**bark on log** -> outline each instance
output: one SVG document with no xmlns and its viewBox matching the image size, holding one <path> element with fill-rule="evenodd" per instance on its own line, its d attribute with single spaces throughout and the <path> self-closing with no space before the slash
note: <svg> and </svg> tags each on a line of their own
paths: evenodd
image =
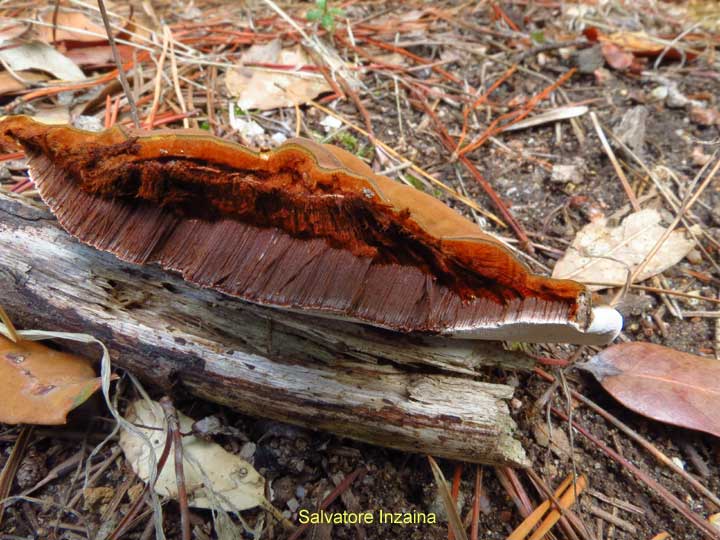
<svg viewBox="0 0 720 540">
<path fill-rule="evenodd" d="M 495 343 L 402 335 L 374 328 L 264 308 L 195 287 L 155 267 L 138 267 L 79 243 L 60 228 L 50 213 L 41 205 L 0 193 L 0 301 L 21 328 L 83 332 L 95 335 L 108 346 L 114 363 L 157 385 L 181 387 L 198 397 L 224 404 L 242 412 L 327 431 L 369 443 L 467 461 L 522 466 L 527 463 L 506 403 L 512 395 L 511 387 L 474 380 L 480 368 L 491 366 L 522 368 L 531 365 L 525 356 L 505 351 Z"/>
</svg>

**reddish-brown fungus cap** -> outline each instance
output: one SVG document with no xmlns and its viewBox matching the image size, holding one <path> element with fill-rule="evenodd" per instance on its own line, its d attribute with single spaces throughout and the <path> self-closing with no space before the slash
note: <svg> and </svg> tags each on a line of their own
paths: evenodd
<svg viewBox="0 0 720 540">
<path fill-rule="evenodd" d="M 195 130 L 136 131 L 117 127 L 98 134 L 63 126 L 48 126 L 21 116 L 0 121 L 0 139 L 19 141 L 30 157 L 31 174 L 42 196 L 66 229 L 82 241 L 138 264 L 156 262 L 168 269 L 180 272 L 188 281 L 257 303 L 363 322 L 400 331 L 419 331 L 480 338 L 531 341 L 604 342 L 619 330 L 616 316 L 611 329 L 594 327 L 589 295 L 581 283 L 535 276 L 498 241 L 431 196 L 376 174 L 357 157 L 336 147 L 302 139 L 291 140 L 271 151 L 258 152 Z"/>
</svg>

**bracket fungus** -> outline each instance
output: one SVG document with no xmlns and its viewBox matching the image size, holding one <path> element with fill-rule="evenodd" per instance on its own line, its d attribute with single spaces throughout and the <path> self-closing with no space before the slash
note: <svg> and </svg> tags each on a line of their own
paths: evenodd
<svg viewBox="0 0 720 540">
<path fill-rule="evenodd" d="M 503 244 L 431 196 L 376 174 L 355 156 L 333 146 L 295 138 L 270 151 L 255 151 L 197 130 L 169 130 L 145 131 L 116 127 L 97 134 L 63 126 L 49 126 L 20 115 L 0 121 L 0 139 L 21 144 L 28 156 L 30 173 L 42 197 L 67 231 L 82 241 L 136 264 L 158 263 L 167 270 L 180 272 L 186 280 L 254 303 L 364 323 L 401 332 L 419 332 L 480 339 L 598 344 L 612 341 L 623 325 L 619 313 L 608 307 L 591 307 L 591 294 L 581 283 L 533 275 Z"/>
</svg>

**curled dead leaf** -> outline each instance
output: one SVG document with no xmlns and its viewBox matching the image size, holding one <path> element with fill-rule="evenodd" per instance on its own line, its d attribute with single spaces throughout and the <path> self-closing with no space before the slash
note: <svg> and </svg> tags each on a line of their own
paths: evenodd
<svg viewBox="0 0 720 540">
<path fill-rule="evenodd" d="M 258 506 L 267 506 L 264 494 L 265 479 L 247 462 L 238 456 L 227 451 L 216 443 L 208 442 L 191 435 L 182 437 L 185 483 L 191 507 L 221 509 L 233 513 Z M 165 416 L 159 402 L 138 399 L 129 406 L 125 419 L 138 425 L 137 430 L 152 442 L 156 463 L 160 458 L 166 443 L 167 431 L 164 425 Z M 150 478 L 152 460 L 148 443 L 135 433 L 122 429 L 120 436 L 120 446 L 136 474 L 146 483 Z M 177 498 L 177 487 L 173 452 L 171 452 L 154 486 L 155 491 L 161 495 Z M 177 411 L 181 433 L 191 433 L 194 420 Z"/>
<path fill-rule="evenodd" d="M 29 424 L 52 425 L 64 424 L 68 413 L 88 399 L 101 385 L 101 379 L 97 377 L 90 361 L 83 357 L 54 350 L 36 342 L 22 341 L 15 343 L 0 335 L 0 418 L 0 422 L 10 424 L 25 423 Z"/>
<path fill-rule="evenodd" d="M 602 44 L 601 50 L 604 58 L 609 66 L 617 70 L 622 71 L 628 69 L 632 66 L 634 59 L 633 54 L 612 43 L 607 42 Z"/>
<path fill-rule="evenodd" d="M 661 36 L 655 37 L 642 32 L 632 32 L 622 31 L 609 34 L 605 34 L 595 27 L 591 27 L 584 30 L 584 35 L 592 42 L 599 42 L 605 44 L 611 44 L 635 56 L 640 57 L 655 58 L 662 54 L 664 59 L 671 60 L 679 60 L 683 58 L 683 51 L 675 47 L 667 46 L 667 43 L 672 42 L 677 36 Z M 693 51 L 684 51 L 684 55 L 687 60 L 692 60 L 697 57 L 697 53 Z"/>
<path fill-rule="evenodd" d="M 646 209 L 629 215 L 618 227 L 608 227 L 606 218 L 602 218 L 588 224 L 580 230 L 565 254 L 558 262 L 553 270 L 553 277 L 571 279 L 588 284 L 590 289 L 599 290 L 612 286 L 621 286 L 625 284 L 628 274 L 638 267 L 667 230 L 660 224 L 661 216 L 655 209 Z M 635 281 L 642 281 L 662 272 L 682 260 L 695 246 L 695 240 L 686 236 L 686 232 L 678 229 L 673 231 L 662 246 L 646 265 Z M 699 229 L 693 232 L 699 233 Z"/>
<path fill-rule="evenodd" d="M 626 407 L 649 418 L 663 422 L 720 436 L 720 362 L 658 345 L 641 342 L 629 342 L 611 346 L 595 356 L 585 364 L 578 364 L 581 368 L 592 373 L 606 391 Z"/>
<path fill-rule="evenodd" d="M 313 63 L 299 46 L 288 49 L 282 49 L 280 39 L 261 45 L 254 45 L 243 55 L 240 66 L 231 68 L 227 71 L 225 83 L 230 95 L 237 98 L 237 105 L 244 110 L 254 109 L 267 110 L 283 107 L 289 107 L 306 102 L 331 89 L 321 73 L 301 70 L 300 69 Z M 278 66 L 274 70 L 271 66 Z"/>
</svg>

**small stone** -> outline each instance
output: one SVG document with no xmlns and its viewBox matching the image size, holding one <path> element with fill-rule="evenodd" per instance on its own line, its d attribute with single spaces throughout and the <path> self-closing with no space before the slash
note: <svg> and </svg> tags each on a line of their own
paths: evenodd
<svg viewBox="0 0 720 540">
<path fill-rule="evenodd" d="M 692 264 L 701 264 L 703 259 L 702 260 L 702 255 L 699 250 L 695 249 L 692 249 L 686 256 L 687 260 Z"/>
<path fill-rule="evenodd" d="M 589 48 L 584 49 L 577 53 L 576 58 L 576 64 L 580 73 L 587 74 L 591 74 L 604 65 L 604 59 L 600 45 L 597 45 Z"/>
<path fill-rule="evenodd" d="M 272 484 L 273 496 L 273 502 L 277 503 L 281 506 L 287 503 L 294 498 L 293 496 L 295 484 L 294 480 L 290 476 L 285 476 L 275 480 Z"/>
<path fill-rule="evenodd" d="M 642 154 L 646 135 L 646 126 L 649 113 L 647 108 L 643 106 L 637 106 L 628 110 L 624 115 L 619 125 L 613 130 L 616 136 L 636 154 Z"/>
<path fill-rule="evenodd" d="M 691 152 L 691 157 L 692 161 L 695 165 L 700 167 L 704 166 L 711 160 L 712 156 L 705 153 L 703 146 L 694 146 Z"/>
<path fill-rule="evenodd" d="M 298 499 L 302 499 L 305 497 L 306 491 L 304 486 L 301 485 L 296 488 L 295 494 Z"/>
<path fill-rule="evenodd" d="M 650 95 L 654 100 L 663 101 L 667 98 L 668 94 L 668 88 L 665 86 L 658 86 L 651 91 Z"/>
<path fill-rule="evenodd" d="M 679 458 L 678 457 L 674 457 L 670 459 L 674 464 L 680 468 L 680 469 L 685 470 L 686 466 L 685 462 Z"/>
<path fill-rule="evenodd" d="M 73 126 L 79 129 L 87 131 L 98 132 L 103 130 L 104 126 L 101 120 L 97 116 L 80 115 L 75 118 L 72 122 Z"/>
<path fill-rule="evenodd" d="M 692 107 L 689 114 L 690 120 L 695 123 L 700 125 L 709 126 L 717 124 L 720 124 L 720 113 L 717 108 L 712 107 L 708 108 L 702 107 Z"/>
<path fill-rule="evenodd" d="M 327 115 L 320 123 L 322 125 L 326 132 L 334 131 L 334 130 L 338 129 L 342 126 L 342 122 L 334 116 Z"/>
<path fill-rule="evenodd" d="M 241 448 L 239 454 L 241 458 L 245 460 L 250 462 L 253 458 L 257 448 L 256 444 L 252 442 L 246 442 Z"/>
<path fill-rule="evenodd" d="M 273 134 L 271 138 L 271 140 L 274 144 L 279 145 L 283 143 L 287 140 L 287 136 L 280 132 L 276 132 L 278 133 Z"/>
<path fill-rule="evenodd" d="M 21 461 L 15 476 L 16 482 L 21 489 L 25 489 L 31 487 L 44 478 L 47 473 L 46 460 L 46 454 L 38 451 L 34 447 L 30 447 Z"/>
<path fill-rule="evenodd" d="M 291 499 L 287 501 L 287 506 L 291 512 L 295 513 L 299 506 L 297 499 L 293 498 L 291 498 Z"/>
<path fill-rule="evenodd" d="M 582 182 L 582 177 L 577 166 L 569 164 L 557 164 L 552 166 L 551 181 L 557 183 L 567 183 L 569 182 L 578 183 Z"/>
</svg>

